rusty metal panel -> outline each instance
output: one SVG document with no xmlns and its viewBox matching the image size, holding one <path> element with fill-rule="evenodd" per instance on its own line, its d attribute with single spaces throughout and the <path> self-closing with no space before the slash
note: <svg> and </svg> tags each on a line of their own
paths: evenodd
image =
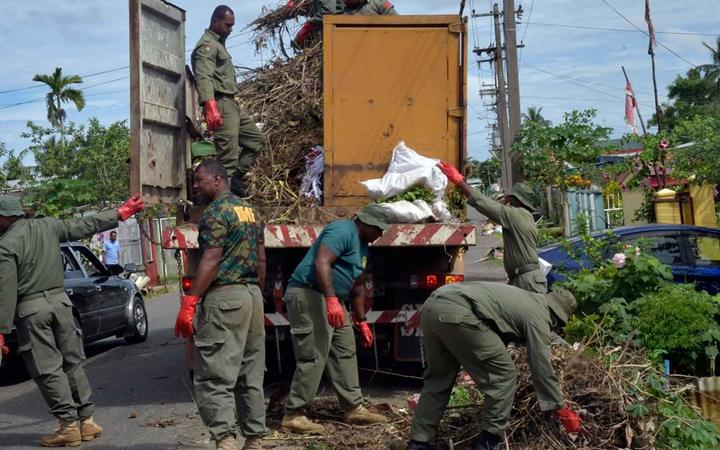
<svg viewBox="0 0 720 450">
<path fill-rule="evenodd" d="M 466 114 L 465 25 L 460 16 L 325 16 L 324 22 L 324 141 L 326 160 L 324 205 L 329 206 L 358 206 L 367 202 L 364 188 L 358 181 L 382 176 L 389 162 L 392 150 L 400 140 L 426 156 L 446 160 L 461 166 L 465 155 Z"/>
<path fill-rule="evenodd" d="M 132 192 L 140 192 L 148 203 L 174 203 L 186 199 L 185 174 L 188 161 L 187 142 L 185 126 L 186 107 L 185 86 L 185 11 L 168 2 L 160 0 L 129 0 L 130 24 L 131 112 L 130 188 Z"/>
</svg>

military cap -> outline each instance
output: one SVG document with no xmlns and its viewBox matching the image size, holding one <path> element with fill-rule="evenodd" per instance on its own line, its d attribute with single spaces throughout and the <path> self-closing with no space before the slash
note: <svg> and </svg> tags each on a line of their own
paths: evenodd
<svg viewBox="0 0 720 450">
<path fill-rule="evenodd" d="M 522 204 L 532 211 L 535 210 L 534 206 L 529 199 L 530 193 L 524 185 L 520 183 L 514 183 L 510 188 L 505 191 L 504 196 L 513 196 L 519 200 Z"/>
<path fill-rule="evenodd" d="M 384 231 L 389 227 L 389 221 L 387 215 L 383 209 L 377 203 L 371 203 L 362 209 L 356 216 L 365 224 L 377 227 Z"/>
<path fill-rule="evenodd" d="M 577 303 L 572 293 L 562 288 L 557 288 L 552 291 L 544 295 L 548 306 L 563 323 L 568 324 L 569 316 L 577 309 Z"/>
<path fill-rule="evenodd" d="M 20 200 L 18 197 L 7 195 L 2 195 L 0 198 L 0 216 L 10 217 L 17 216 L 24 217 L 24 212 L 21 205 Z"/>
</svg>

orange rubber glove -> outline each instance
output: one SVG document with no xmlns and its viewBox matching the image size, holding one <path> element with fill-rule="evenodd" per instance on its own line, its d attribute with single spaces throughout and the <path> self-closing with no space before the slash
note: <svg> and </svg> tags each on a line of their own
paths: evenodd
<svg viewBox="0 0 720 450">
<path fill-rule="evenodd" d="M 177 317 L 175 327 L 175 337 L 181 336 L 185 338 L 188 338 L 194 335 L 193 320 L 197 303 L 201 300 L 199 296 L 182 295 L 181 304 Z"/>
<path fill-rule="evenodd" d="M 144 202 L 139 194 L 134 194 L 122 205 L 118 209 L 118 213 L 120 216 L 121 221 L 124 221 L 138 212 L 142 211 L 144 208 Z"/>
<path fill-rule="evenodd" d="M 447 176 L 450 182 L 457 185 L 465 180 L 464 176 L 452 165 L 443 161 L 437 162 L 437 167 Z"/>
<path fill-rule="evenodd" d="M 360 332 L 361 337 L 362 341 L 362 345 L 366 348 L 370 348 L 372 346 L 374 338 L 371 329 L 366 321 L 359 321 L 353 318 L 353 322 L 357 327 Z"/>
<path fill-rule="evenodd" d="M 9 347 L 5 344 L 5 340 L 4 335 L 0 334 L 0 351 L 2 358 L 3 358 L 7 357 L 10 353 Z"/>
<path fill-rule="evenodd" d="M 576 433 L 581 431 L 581 420 L 579 416 L 567 406 L 564 406 L 556 411 L 557 416 L 564 428 L 567 433 Z"/>
<path fill-rule="evenodd" d="M 207 100 L 204 105 L 204 112 L 206 124 L 209 131 L 215 131 L 219 129 L 223 124 L 223 119 L 221 114 L 217 106 L 216 100 Z"/>
<path fill-rule="evenodd" d="M 344 315 L 344 311 L 339 301 L 338 297 L 325 297 L 328 320 L 329 324 L 334 328 L 339 328 L 343 326 L 345 319 Z"/>
</svg>

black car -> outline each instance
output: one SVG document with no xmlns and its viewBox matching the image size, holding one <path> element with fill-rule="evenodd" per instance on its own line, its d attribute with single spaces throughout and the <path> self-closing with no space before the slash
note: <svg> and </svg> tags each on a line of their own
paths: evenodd
<svg viewBox="0 0 720 450">
<path fill-rule="evenodd" d="M 64 288 L 73 304 L 73 315 L 83 331 L 84 344 L 88 344 L 111 336 L 122 337 L 129 343 L 138 343 L 146 340 L 148 333 L 148 320 L 142 295 L 131 280 L 122 277 L 107 268 L 84 244 L 72 243 L 62 243 L 60 249 L 62 254 L 64 267 Z M 14 330 L 6 340 L 14 355 L 17 348 L 17 338 Z M 123 268 L 127 273 L 136 271 L 135 264 L 128 264 Z"/>
</svg>

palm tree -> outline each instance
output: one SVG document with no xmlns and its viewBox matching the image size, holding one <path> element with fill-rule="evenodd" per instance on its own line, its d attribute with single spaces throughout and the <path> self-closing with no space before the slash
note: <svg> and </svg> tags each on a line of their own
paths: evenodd
<svg viewBox="0 0 720 450">
<path fill-rule="evenodd" d="M 535 123 L 541 126 L 550 126 L 551 122 L 543 117 L 542 112 L 542 107 L 534 107 L 530 106 L 532 107 L 528 107 L 527 113 L 522 113 L 523 124 L 531 123 Z"/>
<path fill-rule="evenodd" d="M 705 73 L 705 78 L 714 81 L 720 81 L 720 37 L 718 37 L 715 43 L 715 47 L 714 48 L 710 45 L 704 42 L 703 44 L 711 53 L 712 62 L 709 64 L 703 64 L 697 67 Z"/>
<path fill-rule="evenodd" d="M 57 67 L 52 75 L 41 74 L 37 74 L 33 77 L 33 81 L 44 83 L 51 89 L 46 95 L 47 117 L 52 126 L 59 128 L 62 136 L 62 126 L 67 115 L 62 104 L 70 102 L 74 103 L 79 112 L 85 105 L 85 99 L 82 91 L 71 87 L 71 85 L 82 83 L 82 79 L 79 75 L 63 76 L 61 67 Z"/>
</svg>

